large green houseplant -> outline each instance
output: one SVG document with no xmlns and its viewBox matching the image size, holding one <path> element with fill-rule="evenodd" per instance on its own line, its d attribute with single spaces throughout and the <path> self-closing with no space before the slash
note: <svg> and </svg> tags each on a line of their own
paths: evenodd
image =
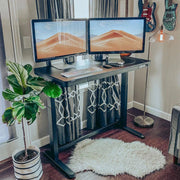
<svg viewBox="0 0 180 180">
<path fill-rule="evenodd" d="M 6 64 L 10 75 L 6 77 L 12 89 L 7 89 L 2 92 L 4 99 L 11 102 L 11 106 L 7 108 L 2 116 L 2 121 L 10 126 L 17 122 L 22 124 L 22 128 L 24 144 L 24 148 L 21 152 L 15 153 L 13 161 L 18 161 L 17 166 L 20 160 L 24 165 L 24 162 L 28 162 L 38 154 L 32 155 L 35 152 L 28 149 L 26 141 L 26 136 L 24 124 L 26 121 L 29 126 L 35 121 L 40 108 L 42 109 L 46 108 L 40 98 L 40 94 L 43 93 L 51 98 L 55 98 L 60 96 L 62 92 L 61 88 L 53 82 L 49 82 L 40 77 L 34 77 L 30 74 L 32 70 L 32 66 L 28 64 L 24 66 L 14 62 L 8 61 Z M 15 174 L 16 178 L 26 179 L 30 179 L 34 178 L 34 177 L 24 174 L 20 178 L 19 175 L 20 173 L 16 172 L 20 169 L 25 169 L 19 166 L 18 170 L 15 168 Z M 32 166 L 32 161 L 29 165 Z M 29 172 L 26 174 L 30 174 Z"/>
</svg>

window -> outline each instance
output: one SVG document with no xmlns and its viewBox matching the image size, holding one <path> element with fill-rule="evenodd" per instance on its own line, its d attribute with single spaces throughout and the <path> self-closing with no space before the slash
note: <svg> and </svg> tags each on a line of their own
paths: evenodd
<svg viewBox="0 0 180 180">
<path fill-rule="evenodd" d="M 7 10 L 6 12 L 2 12 L 1 10 L 3 9 L 0 9 L 1 15 L 0 18 L 0 144 L 6 142 L 11 139 L 15 138 L 16 137 L 16 133 L 15 128 L 14 126 L 10 127 L 9 127 L 5 124 L 2 121 L 2 115 L 4 112 L 6 108 L 6 107 L 10 105 L 7 101 L 5 101 L 2 95 L 2 91 L 8 88 L 8 83 L 6 79 L 7 75 L 6 66 L 5 68 L 5 63 L 6 59 L 5 54 L 4 42 L 3 29 L 1 18 L 3 19 L 6 16 L 7 16 Z M 6 25 L 6 29 L 7 31 L 7 27 Z M 10 36 L 9 33 L 8 36 Z M 6 13 L 6 15 L 5 14 L 3 13 Z M 1 6 L 1 2 L 0 4 Z M 6 18 L 7 21 L 7 17 Z"/>
<path fill-rule="evenodd" d="M 5 109 L 5 102 L 2 96 L 2 89 L 3 91 L 2 86 L 2 82 L 1 71 L 0 74 L 0 103 L 1 101 L 0 108 L 0 144 L 7 141 L 9 138 L 9 133 L 7 125 L 2 123 L 2 115 Z M 3 59 L 1 58 L 0 58 L 1 60 Z"/>
<path fill-rule="evenodd" d="M 89 0 L 74 0 L 74 10 L 75 18 L 89 18 Z"/>
</svg>

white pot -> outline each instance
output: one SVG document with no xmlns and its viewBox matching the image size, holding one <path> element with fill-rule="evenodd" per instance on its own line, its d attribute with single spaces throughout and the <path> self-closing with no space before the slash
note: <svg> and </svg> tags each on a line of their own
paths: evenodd
<svg viewBox="0 0 180 180">
<path fill-rule="evenodd" d="M 17 150 L 14 152 L 13 152 L 12 156 L 14 168 L 14 172 L 16 179 L 30 180 L 39 180 L 43 174 L 41 161 L 40 156 L 40 152 L 39 148 L 32 146 L 31 145 L 28 149 L 34 150 L 39 153 L 33 158 L 29 160 L 23 162 L 19 162 L 15 160 L 15 157 L 23 151 L 25 149 Z"/>
</svg>

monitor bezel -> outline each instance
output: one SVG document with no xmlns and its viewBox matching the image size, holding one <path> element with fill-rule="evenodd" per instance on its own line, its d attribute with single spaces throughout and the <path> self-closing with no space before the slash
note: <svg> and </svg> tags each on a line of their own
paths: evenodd
<svg viewBox="0 0 180 180">
<path fill-rule="evenodd" d="M 83 18 L 81 19 L 77 18 L 79 19 L 32 19 L 31 22 L 31 32 L 33 53 L 34 60 L 36 63 L 50 61 L 59 59 L 63 59 L 71 56 L 75 56 L 87 54 L 88 50 L 87 49 L 88 34 L 88 26 L 87 19 Z M 85 41 L 86 47 L 86 51 L 81 53 L 77 53 L 60 56 L 56 56 L 47 58 L 38 59 L 37 56 L 36 42 L 35 27 L 35 23 L 40 22 L 55 22 L 57 21 L 85 21 L 85 32 L 86 40 L 85 38 L 86 43 Z"/>
<path fill-rule="evenodd" d="M 145 40 L 146 28 L 145 30 L 146 26 L 146 18 L 142 17 L 119 17 L 117 18 L 89 18 L 88 21 L 88 53 L 91 54 L 116 54 L 131 53 L 144 53 L 145 49 Z M 96 21 L 103 20 L 137 20 L 140 19 L 144 20 L 144 26 L 143 35 L 143 39 L 142 50 L 122 51 L 91 51 L 90 46 L 90 21 L 93 20 L 98 20 Z"/>
</svg>

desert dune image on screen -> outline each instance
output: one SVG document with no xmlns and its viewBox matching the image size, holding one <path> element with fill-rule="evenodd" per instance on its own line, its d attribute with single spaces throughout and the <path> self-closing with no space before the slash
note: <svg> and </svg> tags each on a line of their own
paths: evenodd
<svg viewBox="0 0 180 180">
<path fill-rule="evenodd" d="M 52 22 L 41 22 L 35 23 L 36 44 L 36 51 L 37 59 L 42 59 L 56 57 L 68 55 L 73 55 L 73 54 L 86 52 L 86 28 L 85 21 L 56 21 Z"/>
<path fill-rule="evenodd" d="M 135 51 L 142 50 L 143 48 L 143 38 L 144 20 L 140 19 L 140 20 L 133 19 L 135 20 L 130 19 L 132 20 L 92 20 L 90 23 L 90 48 L 91 52 L 121 51 Z"/>
</svg>

